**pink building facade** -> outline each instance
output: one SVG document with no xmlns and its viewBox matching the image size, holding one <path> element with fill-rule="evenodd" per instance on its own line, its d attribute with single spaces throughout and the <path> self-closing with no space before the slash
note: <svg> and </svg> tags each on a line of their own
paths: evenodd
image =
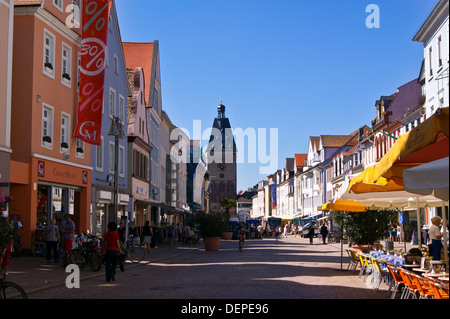
<svg viewBox="0 0 450 319">
<path fill-rule="evenodd" d="M 11 140 L 12 149 L 10 169 L 10 192 L 15 200 L 11 204 L 10 210 L 20 215 L 23 226 L 22 248 L 37 250 L 42 229 L 52 219 L 62 220 L 64 214 L 70 214 L 75 222 L 77 233 L 89 229 L 91 180 L 90 147 L 74 137 L 78 100 L 80 29 L 74 27 L 80 20 L 79 14 L 74 14 L 69 7 L 75 2 L 71 0 L 15 0 L 14 20 L 13 67 L 12 85 Z"/>
<path fill-rule="evenodd" d="M 0 0 L 0 86 L 0 189 L 3 195 L 9 194 L 9 173 L 11 150 L 11 96 L 12 74 L 12 56 L 14 5 L 13 0 Z"/>
</svg>

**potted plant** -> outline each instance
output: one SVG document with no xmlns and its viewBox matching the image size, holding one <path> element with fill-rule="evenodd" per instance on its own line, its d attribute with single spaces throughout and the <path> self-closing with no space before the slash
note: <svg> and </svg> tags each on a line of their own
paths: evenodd
<svg viewBox="0 0 450 319">
<path fill-rule="evenodd" d="M 78 154 L 83 154 L 84 152 L 83 148 L 79 147 L 78 148 L 77 146 L 76 151 Z"/>
<path fill-rule="evenodd" d="M 68 150 L 69 147 L 67 143 L 66 142 L 62 142 L 61 144 L 61 148 L 64 150 Z"/>
<path fill-rule="evenodd" d="M 202 238 L 205 246 L 205 250 L 210 251 L 217 251 L 219 247 L 220 239 L 225 228 L 224 227 L 223 217 L 219 214 L 209 214 L 204 212 L 200 212 L 195 215 L 195 223 L 199 224 L 198 231 L 199 229 L 199 234 Z"/>
<path fill-rule="evenodd" d="M 47 62 L 44 65 L 46 72 L 51 73 L 52 75 L 53 71 L 53 67 L 51 63 Z"/>
<path fill-rule="evenodd" d="M 374 243 L 384 238 L 389 229 L 389 226 L 396 217 L 397 212 L 391 211 L 369 211 L 365 212 L 354 213 L 342 212 L 335 212 L 333 215 L 334 220 L 350 239 L 353 244 L 352 248 L 364 251 L 372 249 L 375 245 L 375 248 L 380 248 L 381 244 L 376 244 Z"/>
<path fill-rule="evenodd" d="M 44 146 L 49 147 L 51 147 L 52 140 L 50 136 L 44 136 L 42 140 L 43 140 L 43 142 Z"/>
<path fill-rule="evenodd" d="M 228 223 L 230 218 L 230 211 L 229 213 L 230 208 L 235 207 L 236 207 L 237 203 L 234 199 L 224 199 L 220 201 L 220 203 L 221 207 L 225 209 L 225 213 L 224 222 L 225 223 L 224 228 L 225 229 L 222 235 L 223 239 L 227 240 L 231 240 L 232 238 L 233 233 L 229 231 L 228 227 Z"/>
<path fill-rule="evenodd" d="M 69 84 L 71 79 L 69 74 L 65 73 L 63 73 L 62 76 L 63 81 L 67 84 Z"/>
</svg>

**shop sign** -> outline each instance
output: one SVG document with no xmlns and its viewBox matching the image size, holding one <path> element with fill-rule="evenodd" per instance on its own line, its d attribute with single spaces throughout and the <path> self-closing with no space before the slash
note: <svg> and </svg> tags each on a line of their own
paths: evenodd
<svg viewBox="0 0 450 319">
<path fill-rule="evenodd" d="M 38 161 L 38 177 L 45 177 L 45 162 L 43 161 Z"/>
<path fill-rule="evenodd" d="M 82 182 L 83 184 L 87 184 L 88 180 L 88 172 L 84 170 L 82 172 Z"/>
</svg>

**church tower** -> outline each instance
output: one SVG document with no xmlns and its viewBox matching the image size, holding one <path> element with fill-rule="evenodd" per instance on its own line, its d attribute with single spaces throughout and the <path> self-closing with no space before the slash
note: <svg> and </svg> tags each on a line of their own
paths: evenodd
<svg viewBox="0 0 450 319">
<path fill-rule="evenodd" d="M 211 132 L 210 140 L 206 149 L 207 155 L 207 170 L 211 181 L 209 199 L 210 203 L 209 208 L 211 213 L 225 212 L 220 205 L 220 201 L 224 199 L 236 199 L 237 183 L 236 146 L 229 119 L 225 115 L 225 107 L 220 100 L 220 104 L 217 108 L 218 114 L 214 121 Z M 235 215 L 235 210 L 230 209 L 231 216 Z"/>
</svg>

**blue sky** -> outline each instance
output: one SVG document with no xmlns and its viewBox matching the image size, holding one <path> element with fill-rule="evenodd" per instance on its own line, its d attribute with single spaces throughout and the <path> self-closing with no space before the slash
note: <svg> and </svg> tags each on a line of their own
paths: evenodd
<svg viewBox="0 0 450 319">
<path fill-rule="evenodd" d="M 349 134 L 375 118 L 375 100 L 381 96 L 395 93 L 398 87 L 418 77 L 423 56 L 423 45 L 411 40 L 438 0 L 278 0 L 116 0 L 122 41 L 147 42 L 159 40 L 161 61 L 162 105 L 174 124 L 192 131 L 194 120 L 201 120 L 203 130 L 211 126 L 221 97 L 226 108 L 226 114 L 234 128 L 278 128 L 278 169 L 284 168 L 286 157 L 307 152 L 309 137 L 324 134 Z M 267 176 L 259 174 L 260 163 L 238 164 L 238 190 L 252 186 Z M 380 28 L 366 28 L 366 19 L 371 13 L 365 12 L 368 4 L 376 4 L 380 12 Z"/>
</svg>

